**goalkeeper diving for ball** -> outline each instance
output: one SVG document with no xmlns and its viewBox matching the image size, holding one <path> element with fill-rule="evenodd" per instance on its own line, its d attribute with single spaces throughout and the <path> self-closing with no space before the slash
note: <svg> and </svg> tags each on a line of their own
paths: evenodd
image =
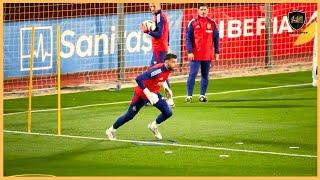
<svg viewBox="0 0 320 180">
<path fill-rule="evenodd" d="M 136 77 L 136 81 L 138 85 L 135 88 L 133 97 L 127 112 L 123 115 L 119 117 L 111 127 L 106 130 L 106 135 L 108 139 L 112 140 L 116 140 L 116 130 L 124 124 L 131 120 L 139 111 L 148 102 L 161 111 L 161 114 L 152 122 L 148 126 L 157 139 L 161 140 L 162 136 L 158 130 L 158 126 L 167 119 L 172 116 L 172 112 L 171 108 L 159 92 L 161 84 L 164 88 L 167 95 L 172 97 L 172 92 L 165 81 L 168 79 L 170 73 L 174 70 L 177 64 L 177 56 L 173 54 L 169 53 L 164 57 L 164 63 L 160 63 L 153 66 L 143 73 Z"/>
</svg>

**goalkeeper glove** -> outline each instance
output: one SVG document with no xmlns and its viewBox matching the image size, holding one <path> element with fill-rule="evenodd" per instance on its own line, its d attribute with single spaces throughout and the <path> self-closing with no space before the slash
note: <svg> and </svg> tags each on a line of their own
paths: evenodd
<svg viewBox="0 0 320 180">
<path fill-rule="evenodd" d="M 151 91 L 147 88 L 146 87 L 143 91 L 146 96 L 151 104 L 153 105 L 156 104 L 159 100 L 158 95 L 152 92 L 149 92 Z"/>
<path fill-rule="evenodd" d="M 166 81 L 162 84 L 165 91 L 166 98 L 169 99 L 173 97 L 173 95 L 172 91 L 169 87 Z"/>
<path fill-rule="evenodd" d="M 172 91 L 169 87 L 166 81 L 165 83 L 164 81 L 163 86 L 165 91 L 166 99 L 167 99 L 166 101 L 168 104 L 169 105 L 172 107 L 176 106 L 175 105 L 173 99 L 173 95 Z"/>
<path fill-rule="evenodd" d="M 169 106 L 173 108 L 174 106 L 175 108 L 175 104 L 172 98 L 168 99 L 166 101 Z"/>
<path fill-rule="evenodd" d="M 142 23 L 140 26 L 140 28 L 143 33 L 147 33 L 148 31 L 147 27 Z"/>
</svg>

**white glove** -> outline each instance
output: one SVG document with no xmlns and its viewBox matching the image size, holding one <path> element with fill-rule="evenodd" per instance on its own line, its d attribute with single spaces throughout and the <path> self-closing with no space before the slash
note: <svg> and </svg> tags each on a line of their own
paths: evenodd
<svg viewBox="0 0 320 180">
<path fill-rule="evenodd" d="M 166 81 L 165 83 L 164 81 L 163 86 L 165 91 L 166 97 L 166 102 L 167 102 L 169 106 L 174 107 L 175 105 L 173 99 L 173 95 L 172 91 L 169 87 Z"/>
<path fill-rule="evenodd" d="M 174 106 L 175 108 L 175 104 L 172 98 L 168 99 L 166 101 L 169 106 L 173 108 Z"/>
<path fill-rule="evenodd" d="M 159 100 L 158 95 L 152 92 L 149 92 L 151 91 L 147 88 L 146 87 L 143 91 L 146 96 L 151 104 L 153 105 L 156 104 Z"/>
<path fill-rule="evenodd" d="M 165 89 L 165 94 L 167 99 L 172 99 L 173 95 L 172 91 L 169 87 L 166 81 L 163 83 L 164 91 Z"/>
</svg>

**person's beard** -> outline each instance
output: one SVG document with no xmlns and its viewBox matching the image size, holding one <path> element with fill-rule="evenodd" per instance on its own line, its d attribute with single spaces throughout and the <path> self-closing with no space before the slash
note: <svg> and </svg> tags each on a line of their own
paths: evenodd
<svg viewBox="0 0 320 180">
<path fill-rule="evenodd" d="M 174 71 L 174 68 L 170 66 L 168 66 L 168 70 L 170 71 Z"/>
</svg>

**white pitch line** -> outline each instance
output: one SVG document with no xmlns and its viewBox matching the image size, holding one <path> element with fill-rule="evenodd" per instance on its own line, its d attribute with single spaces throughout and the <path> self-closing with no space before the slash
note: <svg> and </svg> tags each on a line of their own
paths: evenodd
<svg viewBox="0 0 320 180">
<path fill-rule="evenodd" d="M 257 91 L 263 90 L 276 89 L 282 88 L 297 87 L 311 85 L 311 83 L 305 83 L 303 84 L 295 84 L 289 85 L 275 86 L 259 88 L 244 89 L 240 90 L 234 90 L 221 92 L 213 93 L 206 93 L 206 95 L 218 95 L 223 94 L 236 93 L 240 92 Z M 177 96 L 174 98 L 179 98 L 184 97 L 186 96 Z"/>
<path fill-rule="evenodd" d="M 311 83 L 306 83 L 302 84 L 295 84 L 289 85 L 277 86 L 258 88 L 247 89 L 237 90 L 227 91 L 212 93 L 208 93 L 206 94 L 207 96 L 212 95 L 216 95 L 225 94 L 242 92 L 255 91 L 263 90 L 276 89 L 282 88 L 297 87 L 309 85 L 311 85 Z M 94 104 L 86 105 L 70 107 L 62 108 L 62 110 L 66 110 L 83 108 L 90 107 L 100 106 L 104 106 L 120 104 L 130 103 L 130 101 L 121 101 L 119 102 L 106 103 Z M 49 112 L 58 110 L 55 107 L 54 109 L 36 110 L 32 111 L 32 113 L 45 112 Z M 25 111 L 21 112 L 9 113 L 2 114 L 5 116 L 7 116 L 21 114 L 27 113 L 29 111 Z M 186 96 L 174 96 L 173 98 L 175 99 L 179 98 L 183 98 Z"/>
<path fill-rule="evenodd" d="M 146 144 L 151 145 L 149 144 L 157 145 L 170 146 L 181 147 L 199 149 L 219 150 L 226 151 L 240 152 L 247 153 L 263 154 L 276 155 L 282 156 L 301 157 L 312 158 L 316 158 L 318 157 L 313 155 L 299 154 L 295 154 L 285 153 L 266 151 L 249 150 L 241 149 L 236 149 L 219 147 L 192 145 L 185 144 L 171 143 L 158 142 L 148 141 L 128 140 L 120 139 L 116 139 L 118 140 L 111 140 L 113 141 L 120 142 L 135 143 Z M 84 136 L 64 135 L 49 134 L 41 133 L 31 133 L 19 131 L 16 131 L 4 130 L 5 133 L 21 134 L 30 135 L 48 136 L 57 137 L 73 138 L 78 139 L 102 140 L 107 141 L 111 141 L 105 138 L 89 137 Z"/>
<path fill-rule="evenodd" d="M 60 109 L 65 110 L 76 109 L 89 107 L 102 106 L 112 105 L 119 104 L 130 103 L 130 101 L 120 101 L 120 102 L 104 103 L 98 104 L 94 104 L 79 106 L 70 107 L 62 108 Z M 57 111 L 57 109 L 55 108 L 53 109 L 48 109 L 40 110 L 36 110 L 32 111 L 32 113 L 45 112 Z M 23 114 L 29 112 L 27 111 L 24 111 L 20 112 L 10 113 L 2 114 L 5 116 L 20 114 Z"/>
</svg>

